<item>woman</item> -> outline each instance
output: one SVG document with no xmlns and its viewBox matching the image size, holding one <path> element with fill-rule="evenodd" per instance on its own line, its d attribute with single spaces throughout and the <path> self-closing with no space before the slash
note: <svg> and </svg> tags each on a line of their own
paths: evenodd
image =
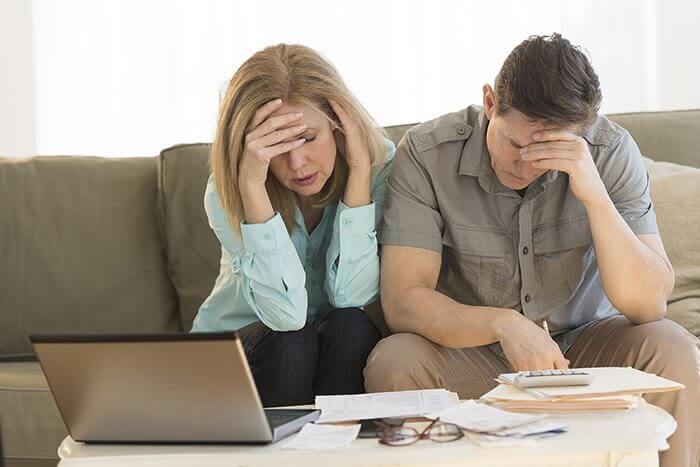
<svg viewBox="0 0 700 467">
<path fill-rule="evenodd" d="M 220 272 L 210 296 L 203 303 L 194 322 L 193 331 L 238 330 L 264 406 L 275 406 L 312 403 L 316 394 L 364 393 L 363 369 L 368 355 L 381 335 L 361 307 L 378 298 L 380 272 L 376 232 L 386 196 L 386 183 L 395 147 L 348 90 L 335 68 L 314 51 L 304 46 L 283 44 L 263 49 L 247 60 L 232 77 L 221 105 L 219 120 L 211 157 L 212 175 L 208 182 L 204 202 L 210 225 L 223 245 Z"/>
</svg>

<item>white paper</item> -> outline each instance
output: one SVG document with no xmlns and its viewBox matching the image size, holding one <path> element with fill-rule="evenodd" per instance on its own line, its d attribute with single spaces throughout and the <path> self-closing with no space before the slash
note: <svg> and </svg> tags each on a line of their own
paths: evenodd
<svg viewBox="0 0 700 467">
<path fill-rule="evenodd" d="M 563 432 L 567 430 L 566 425 L 545 420 L 539 420 L 528 424 L 506 429 L 493 433 L 493 435 L 501 437 L 528 437 L 534 435 L 559 432 Z"/>
<path fill-rule="evenodd" d="M 357 438 L 360 428 L 360 424 L 336 426 L 332 425 L 316 425 L 312 423 L 307 423 L 296 436 L 293 437 L 289 442 L 280 446 L 285 449 L 315 450 L 336 449 L 350 444 Z"/>
<path fill-rule="evenodd" d="M 457 425 L 464 429 L 476 432 L 492 433 L 528 424 L 542 420 L 546 416 L 538 414 L 534 415 L 530 414 L 523 414 L 504 411 L 484 404 L 469 400 L 444 410 L 425 415 L 431 419 L 439 418 L 441 421 Z"/>
<path fill-rule="evenodd" d="M 633 395 L 617 395 L 602 397 L 591 397 L 571 399 L 539 399 L 510 384 L 499 384 L 498 386 L 482 396 L 481 399 L 487 401 L 492 405 L 506 411 L 553 414 L 554 413 L 582 413 L 605 412 L 616 412 L 632 410 L 638 407 L 643 399 L 639 396 Z"/>
<path fill-rule="evenodd" d="M 458 404 L 459 400 L 457 394 L 443 389 L 432 389 L 429 390 L 403 391 L 331 396 L 316 396 L 315 401 L 315 407 L 321 410 L 321 414 L 315 423 L 327 423 L 391 417 L 408 417 L 421 416 L 428 413 L 439 411 Z"/>
<path fill-rule="evenodd" d="M 526 392 L 516 386 L 509 384 L 500 384 L 485 394 L 481 396 L 480 400 L 495 401 L 540 401 L 542 400 Z M 632 403 L 638 401 L 640 397 L 636 395 L 608 395 L 610 396 L 590 397 L 572 399 L 572 401 L 626 401 Z"/>
</svg>

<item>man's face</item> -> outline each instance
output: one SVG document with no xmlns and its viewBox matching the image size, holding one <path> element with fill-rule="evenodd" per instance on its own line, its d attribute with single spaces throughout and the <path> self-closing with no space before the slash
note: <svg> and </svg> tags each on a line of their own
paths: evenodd
<svg viewBox="0 0 700 467">
<path fill-rule="evenodd" d="M 539 122 L 533 122 L 520 112 L 516 110 L 510 110 L 504 115 L 497 115 L 495 111 L 495 105 L 493 101 L 493 91 L 489 85 L 484 85 L 484 109 L 489 120 L 487 131 L 487 146 L 491 161 L 491 165 L 501 184 L 514 190 L 524 189 L 547 171 L 533 168 L 530 162 L 523 161 L 519 152 L 521 148 L 535 142 L 532 134 L 539 130 L 555 128 Z"/>
</svg>

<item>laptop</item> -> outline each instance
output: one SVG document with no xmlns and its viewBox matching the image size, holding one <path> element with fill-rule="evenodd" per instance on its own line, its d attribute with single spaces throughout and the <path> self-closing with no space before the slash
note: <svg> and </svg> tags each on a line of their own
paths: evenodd
<svg viewBox="0 0 700 467">
<path fill-rule="evenodd" d="M 308 422 L 314 421 L 321 413 L 317 410 L 263 409 L 240 339 L 235 332 L 219 333 L 191 333 L 140 335 L 31 335 L 30 339 L 69 434 L 76 441 L 92 443 L 271 443 L 293 434 Z"/>
</svg>

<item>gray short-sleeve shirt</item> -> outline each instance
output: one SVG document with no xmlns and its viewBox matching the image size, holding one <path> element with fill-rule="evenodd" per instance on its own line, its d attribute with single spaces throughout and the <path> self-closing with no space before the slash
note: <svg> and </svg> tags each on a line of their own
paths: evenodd
<svg viewBox="0 0 700 467">
<path fill-rule="evenodd" d="M 446 115 L 409 129 L 398 146 L 388 186 L 388 197 L 380 239 L 381 244 L 409 246 L 437 251 L 443 255 L 437 290 L 463 304 L 516 309 L 535 322 L 547 321 L 560 346 L 566 350 L 586 324 L 618 313 L 612 306 L 604 292 L 595 256 L 587 211 L 569 188 L 568 174 L 548 171 L 532 183 L 523 196 L 501 184 L 491 167 L 485 136 L 488 122 L 481 107 L 471 106 L 464 110 Z M 649 192 L 649 178 L 636 145 L 628 132 L 600 115 L 584 135 L 602 179 L 615 206 L 635 234 L 659 234 Z"/>
</svg>

